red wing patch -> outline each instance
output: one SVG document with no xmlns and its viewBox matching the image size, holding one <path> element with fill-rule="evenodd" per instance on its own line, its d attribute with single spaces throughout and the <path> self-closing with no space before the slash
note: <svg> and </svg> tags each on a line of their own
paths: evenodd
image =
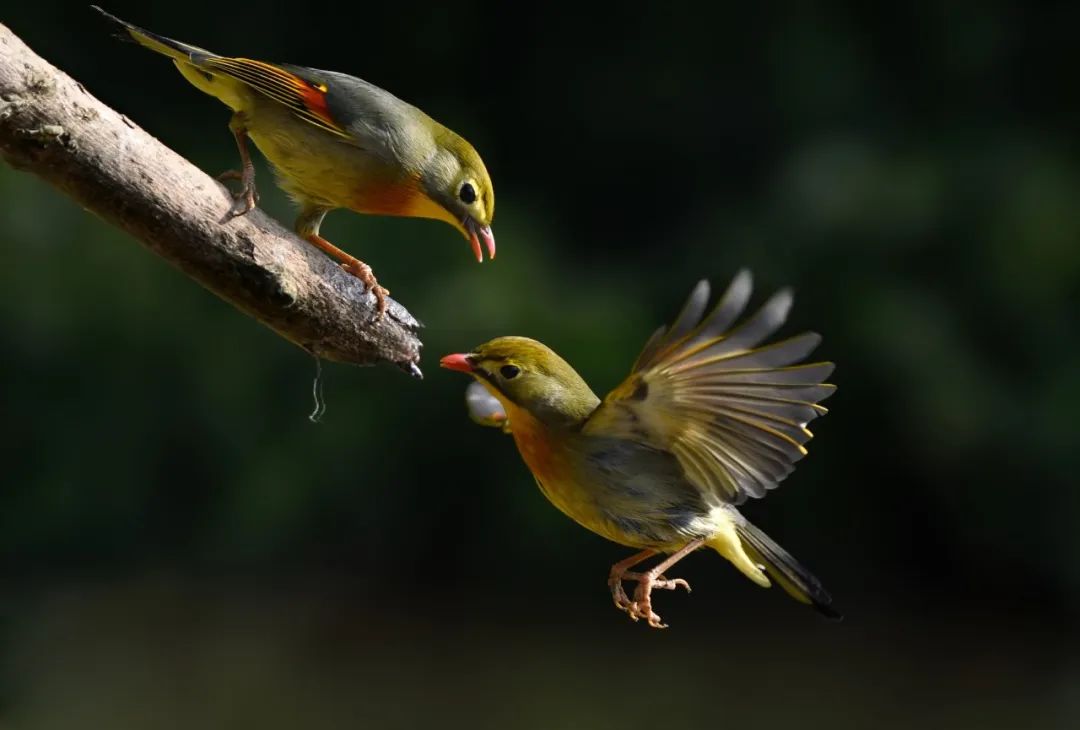
<svg viewBox="0 0 1080 730">
<path fill-rule="evenodd" d="M 323 84 L 312 83 L 273 64 L 243 58 L 211 57 L 202 65 L 238 80 L 271 99 L 286 106 L 300 118 L 339 136 L 348 137 L 347 131 L 338 125 L 330 114 L 326 101 L 327 87 Z"/>
</svg>

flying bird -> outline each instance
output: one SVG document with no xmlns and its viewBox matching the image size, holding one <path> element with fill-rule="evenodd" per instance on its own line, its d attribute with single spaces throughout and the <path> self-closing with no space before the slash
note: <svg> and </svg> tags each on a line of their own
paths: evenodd
<svg viewBox="0 0 1080 730">
<path fill-rule="evenodd" d="M 751 296 L 752 278 L 746 270 L 740 272 L 708 315 L 709 285 L 700 281 L 671 327 L 660 327 L 648 341 L 627 378 L 601 401 L 569 363 L 544 344 L 524 337 L 498 337 L 467 352 L 444 356 L 441 366 L 471 375 L 475 380 L 467 391 L 467 409 L 475 422 L 509 431 L 544 496 L 566 515 L 603 538 L 640 551 L 611 567 L 608 583 L 614 604 L 634 619 L 659 629 L 666 626 L 653 608 L 652 590 L 690 589 L 686 580 L 665 574 L 683 557 L 705 546 L 716 551 L 760 587 L 778 583 L 787 593 L 831 619 L 842 618 L 818 579 L 737 510 L 749 497 L 760 498 L 791 474 L 812 435 L 806 424 L 827 411 L 819 404 L 836 389 L 825 381 L 835 368 L 831 362 L 800 363 L 820 344 L 820 335 L 808 332 L 771 344 L 763 344 L 785 321 L 793 300 L 789 289 L 774 294 L 750 317 L 736 325 Z M 664 558 L 649 570 L 630 570 L 659 554 Z M 637 582 L 632 598 L 625 592 L 625 581 Z"/>
</svg>

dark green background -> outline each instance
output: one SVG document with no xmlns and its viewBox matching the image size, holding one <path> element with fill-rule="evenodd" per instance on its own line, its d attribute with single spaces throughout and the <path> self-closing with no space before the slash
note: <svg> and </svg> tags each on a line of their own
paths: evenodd
<svg viewBox="0 0 1080 730">
<path fill-rule="evenodd" d="M 5 429 L 0 517 L 0 726 L 13 728 L 124 727 L 487 727 L 500 728 L 791 727 L 1074 727 L 1080 720 L 1080 545 L 1076 415 L 1080 408 L 1080 186 L 1075 4 L 1039 10 L 1020 3 L 811 4 L 619 5 L 600 10 L 454 1 L 435 4 L 106 3 L 119 17 L 216 51 L 353 72 L 415 103 L 475 143 L 496 182 L 498 260 L 478 267 L 460 236 L 441 223 L 330 214 L 324 235 L 362 257 L 426 325 L 422 383 L 391 368 L 325 367 L 326 418 L 310 424 L 312 360 L 34 178 L 1 167 L 0 365 Z M 743 265 L 756 273 L 756 302 L 784 284 L 797 291 L 789 334 L 810 327 L 826 336 L 819 354 L 838 363 L 830 415 L 815 423 L 811 454 L 781 490 L 745 512 L 821 577 L 849 618 L 829 625 L 776 590 L 760 591 L 713 554 L 698 554 L 679 566 L 695 593 L 658 596 L 669 630 L 655 633 L 614 611 L 604 584 L 609 565 L 628 553 L 576 527 L 541 498 L 507 437 L 472 425 L 463 413 L 463 377 L 437 369 L 437 357 L 503 334 L 533 335 L 560 351 L 601 394 L 620 381 L 651 329 L 672 316 L 696 279 L 708 276 L 719 288 Z M 5 6 L 1 19 L 38 52 L 208 172 L 236 165 L 226 108 L 188 86 L 164 58 L 116 41 L 86 5 L 42 2 Z M 260 161 L 263 207 L 287 223 L 293 212 Z"/>
</svg>

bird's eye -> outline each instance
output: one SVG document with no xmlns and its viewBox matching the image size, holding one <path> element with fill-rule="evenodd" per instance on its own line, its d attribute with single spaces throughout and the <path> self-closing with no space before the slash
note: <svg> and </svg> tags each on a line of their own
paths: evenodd
<svg viewBox="0 0 1080 730">
<path fill-rule="evenodd" d="M 461 201 L 467 204 L 472 204 L 476 199 L 476 191 L 471 183 L 466 182 L 461 187 L 459 191 L 459 197 Z"/>
<path fill-rule="evenodd" d="M 504 379 L 512 379 L 518 376 L 521 370 L 517 366 L 511 365 L 505 365 L 500 368 L 500 373 Z"/>
</svg>

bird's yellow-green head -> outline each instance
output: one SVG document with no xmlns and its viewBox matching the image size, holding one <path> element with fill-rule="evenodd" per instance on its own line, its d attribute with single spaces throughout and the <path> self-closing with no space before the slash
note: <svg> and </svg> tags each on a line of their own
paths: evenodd
<svg viewBox="0 0 1080 730">
<path fill-rule="evenodd" d="M 443 220 L 455 227 L 471 244 L 473 252 L 478 261 L 483 261 L 481 242 L 485 244 L 490 258 L 494 259 L 496 251 L 495 241 L 491 227 L 495 206 L 493 185 L 483 161 L 470 143 L 452 131 L 439 125 L 436 129 L 437 152 L 425 161 L 420 177 L 420 184 L 426 200 L 434 204 L 434 209 L 423 211 L 417 210 L 414 214 Z"/>
<path fill-rule="evenodd" d="M 440 360 L 441 367 L 470 374 L 482 383 L 510 411 L 516 408 L 524 410 L 546 425 L 571 426 L 583 422 L 601 402 L 581 377 L 564 359 L 542 343 L 528 338 L 511 336 L 496 338 L 477 347 L 472 352 L 447 355 Z"/>
</svg>

